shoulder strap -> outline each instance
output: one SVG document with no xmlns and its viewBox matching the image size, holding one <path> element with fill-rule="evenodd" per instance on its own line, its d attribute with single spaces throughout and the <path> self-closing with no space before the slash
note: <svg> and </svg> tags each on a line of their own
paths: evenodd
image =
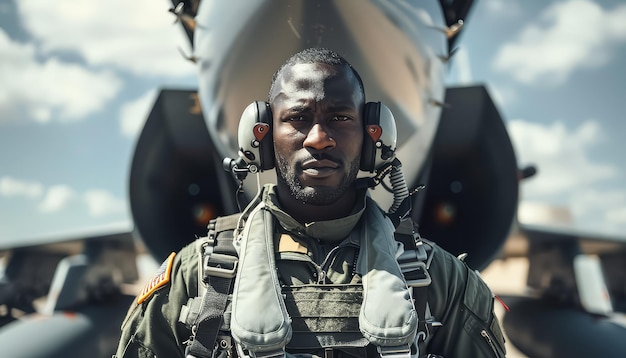
<svg viewBox="0 0 626 358">
<path fill-rule="evenodd" d="M 185 352 L 187 357 L 211 357 L 216 338 L 222 321 L 236 272 L 238 261 L 237 253 L 233 245 L 233 237 L 232 233 L 236 227 L 240 213 L 211 220 L 208 227 L 208 236 L 196 240 L 199 253 L 198 273 L 199 271 L 198 289 L 199 297 L 191 298 L 181 312 L 180 320 L 186 323 L 193 320 L 191 327 L 192 335 Z M 189 318 L 190 314 L 196 316 Z"/>
<path fill-rule="evenodd" d="M 396 240 L 404 245 L 404 251 L 398 259 L 398 261 L 408 286 L 412 288 L 412 292 L 415 303 L 415 308 L 418 314 L 418 326 L 417 341 L 419 354 L 426 354 L 426 345 L 433 331 L 433 327 L 440 325 L 432 316 L 428 302 L 428 288 L 431 282 L 431 278 L 428 269 L 430 265 L 432 248 L 429 244 L 423 241 L 418 232 L 416 226 L 410 218 L 401 222 L 394 234 Z"/>
</svg>

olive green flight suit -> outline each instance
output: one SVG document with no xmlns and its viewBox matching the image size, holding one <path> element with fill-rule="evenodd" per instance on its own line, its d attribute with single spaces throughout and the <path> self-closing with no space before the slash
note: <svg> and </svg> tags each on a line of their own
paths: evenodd
<svg viewBox="0 0 626 358">
<path fill-rule="evenodd" d="M 432 281 L 427 290 L 429 308 L 434 319 L 442 324 L 429 338 L 425 352 L 420 352 L 420 356 L 463 357 L 505 357 L 504 339 L 498 321 L 493 312 L 494 299 L 490 290 L 477 274 L 458 259 L 433 243 L 427 242 L 432 247 L 429 271 Z M 360 278 L 354 271 L 356 258 L 359 249 L 358 242 L 349 234 L 358 223 L 366 205 L 377 205 L 363 193 L 352 214 L 345 218 L 302 225 L 279 208 L 273 186 L 267 185 L 260 196 L 280 225 L 280 232 L 275 233 L 274 239 L 279 277 L 283 284 L 292 285 L 321 282 L 337 284 L 358 283 Z M 184 357 L 185 347 L 193 333 L 179 319 L 181 308 L 187 303 L 189 298 L 198 296 L 198 265 L 200 253 L 196 245 L 192 243 L 183 249 L 170 260 L 169 281 L 164 284 L 162 278 L 155 281 L 163 285 L 153 290 L 139 303 L 133 303 L 123 324 L 116 358 L 149 357 Z"/>
</svg>

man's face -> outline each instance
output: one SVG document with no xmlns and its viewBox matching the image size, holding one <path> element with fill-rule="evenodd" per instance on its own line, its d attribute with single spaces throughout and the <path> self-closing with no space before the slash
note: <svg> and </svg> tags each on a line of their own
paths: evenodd
<svg viewBox="0 0 626 358">
<path fill-rule="evenodd" d="M 271 103 L 273 115 L 273 133 L 279 186 L 288 188 L 292 196 L 306 203 L 320 205 L 330 204 L 341 198 L 346 191 L 354 188 L 354 182 L 358 173 L 363 136 L 362 114 L 364 99 L 356 78 L 348 66 L 335 66 L 313 63 L 315 64 L 299 64 L 283 69 L 277 80 L 277 85 L 271 96 Z"/>
</svg>

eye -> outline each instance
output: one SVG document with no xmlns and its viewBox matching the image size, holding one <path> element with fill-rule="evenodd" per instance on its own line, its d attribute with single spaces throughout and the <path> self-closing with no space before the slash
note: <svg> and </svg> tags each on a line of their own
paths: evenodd
<svg viewBox="0 0 626 358">
<path fill-rule="evenodd" d="M 305 120 L 304 116 L 300 115 L 297 115 L 295 116 L 290 117 L 286 120 L 293 122 L 298 122 L 303 121 Z"/>
<path fill-rule="evenodd" d="M 351 119 L 347 116 L 337 115 L 332 118 L 332 121 L 338 121 L 342 122 L 350 120 Z"/>
</svg>

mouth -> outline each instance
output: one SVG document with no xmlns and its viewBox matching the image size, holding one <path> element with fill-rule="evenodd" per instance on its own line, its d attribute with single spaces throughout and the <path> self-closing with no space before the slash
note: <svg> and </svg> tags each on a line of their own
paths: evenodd
<svg viewBox="0 0 626 358">
<path fill-rule="evenodd" d="M 310 159 L 302 163 L 302 167 L 303 173 L 307 176 L 320 179 L 325 178 L 331 175 L 337 171 L 340 166 L 337 162 L 330 160 L 326 159 L 318 160 L 314 159 Z"/>
</svg>

